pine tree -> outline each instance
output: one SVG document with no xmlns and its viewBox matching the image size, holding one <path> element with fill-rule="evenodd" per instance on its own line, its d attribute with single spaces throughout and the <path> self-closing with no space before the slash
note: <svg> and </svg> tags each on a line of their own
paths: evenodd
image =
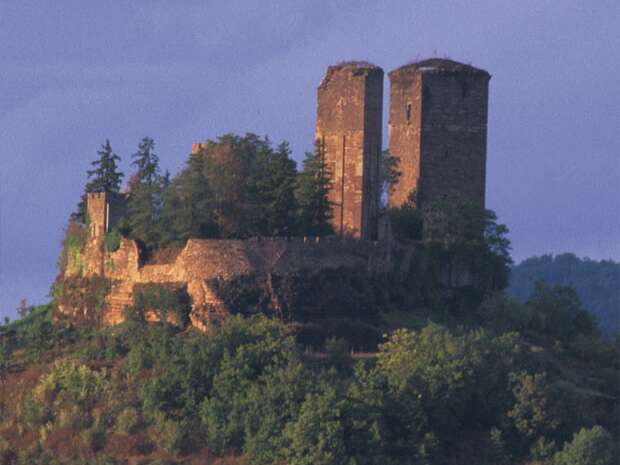
<svg viewBox="0 0 620 465">
<path fill-rule="evenodd" d="M 138 152 L 132 155 L 133 160 L 132 165 L 137 168 L 136 176 L 138 181 L 142 184 L 151 184 L 159 179 L 159 157 L 153 152 L 155 145 L 153 138 L 144 137 L 139 145 Z"/>
<path fill-rule="evenodd" d="M 256 169 L 252 170 L 255 188 L 251 197 L 253 216 L 254 220 L 250 232 L 257 235 L 276 236 L 288 236 L 296 234 L 296 220 L 297 202 L 295 196 L 297 171 L 295 162 L 290 157 L 290 150 L 287 142 L 282 142 L 275 151 L 270 147 L 266 148 L 265 152 L 256 158 Z"/>
<path fill-rule="evenodd" d="M 78 204 L 76 212 L 71 214 L 71 221 L 86 222 L 86 194 L 92 192 L 98 192 L 115 193 L 120 190 L 121 182 L 124 175 L 118 169 L 117 163 L 121 160 L 113 151 L 110 142 L 106 138 L 106 142 L 98 152 L 99 158 L 91 162 L 93 169 L 87 171 L 87 176 L 89 180 L 85 186 L 85 190 Z"/>
<path fill-rule="evenodd" d="M 99 158 L 90 164 L 95 168 L 87 171 L 88 178 L 90 179 L 86 186 L 86 192 L 102 192 L 111 193 L 118 192 L 120 189 L 123 173 L 117 170 L 117 163 L 121 159 L 113 151 L 108 139 L 98 152 Z"/>
<path fill-rule="evenodd" d="M 329 173 L 324 158 L 324 153 L 322 145 L 317 140 L 314 153 L 307 152 L 302 171 L 298 176 L 298 187 L 296 193 L 297 201 L 299 205 L 299 228 L 301 234 L 322 236 L 334 233 L 330 222 L 332 215 L 332 205 L 328 198 L 328 194 L 331 186 Z"/>
<path fill-rule="evenodd" d="M 130 183 L 130 190 L 127 208 L 128 214 L 128 224 L 131 237 L 140 241 L 148 248 L 155 248 L 160 241 L 162 233 L 161 215 L 165 183 L 169 183 L 168 179 L 160 176 L 159 159 L 153 151 L 155 146 L 154 140 L 145 136 L 139 145 L 138 151 L 131 157 L 135 160 L 131 164 L 138 169 L 132 176 Z"/>
</svg>

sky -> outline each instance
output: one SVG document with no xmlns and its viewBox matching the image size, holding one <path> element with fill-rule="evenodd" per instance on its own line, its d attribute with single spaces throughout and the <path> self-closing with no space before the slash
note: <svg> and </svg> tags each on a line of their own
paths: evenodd
<svg viewBox="0 0 620 465">
<path fill-rule="evenodd" d="M 101 144 L 109 138 L 125 172 L 142 136 L 154 137 L 163 167 L 176 174 L 189 156 L 191 144 L 229 132 L 267 135 L 275 142 L 289 140 L 296 161 L 312 148 L 316 108 L 316 89 L 327 66 L 343 60 L 368 60 L 388 71 L 414 60 L 434 56 L 447 57 L 486 69 L 493 75 L 490 84 L 487 167 L 487 204 L 509 228 L 516 262 L 534 254 L 571 252 L 595 259 L 620 259 L 620 59 L 620 6 L 616 0 L 377 0 L 229 0 L 225 2 L 143 0 L 100 2 L 89 0 L 27 1 L 0 0 L 0 265 L 0 317 L 14 316 L 21 297 L 32 303 L 44 303 L 55 276 L 63 229 L 82 192 L 88 168 Z M 387 136 L 387 97 L 383 132 Z M 387 77 L 384 95 L 389 96 Z"/>
</svg>

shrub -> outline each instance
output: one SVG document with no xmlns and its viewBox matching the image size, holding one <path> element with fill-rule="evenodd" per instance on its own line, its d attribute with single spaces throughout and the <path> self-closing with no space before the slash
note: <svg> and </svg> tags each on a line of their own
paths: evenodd
<svg viewBox="0 0 620 465">
<path fill-rule="evenodd" d="M 113 230 L 106 233 L 104 237 L 104 244 L 105 250 L 109 252 L 113 252 L 119 249 L 121 240 L 121 235 L 118 230 Z"/>
<path fill-rule="evenodd" d="M 132 311 L 142 315 L 149 310 L 158 312 L 159 321 L 167 322 L 170 316 L 181 327 L 186 326 L 189 320 L 189 314 L 191 307 L 191 300 L 188 294 L 185 286 L 177 283 L 167 283 L 163 284 L 155 283 L 150 283 L 146 284 L 135 284 L 133 290 L 133 298 L 134 302 Z"/>
<path fill-rule="evenodd" d="M 170 453 L 178 453 L 182 450 L 185 434 L 181 422 L 167 418 L 162 414 L 156 416 L 154 427 L 157 434 L 157 443 L 161 448 Z"/>
<path fill-rule="evenodd" d="M 138 430 L 141 425 L 141 421 L 139 412 L 135 408 L 131 407 L 127 407 L 120 413 L 116 420 L 116 431 L 127 434 L 132 433 Z"/>
<path fill-rule="evenodd" d="M 4 438 L 0 437 L 0 465 L 11 465 L 15 463 L 16 456 L 15 452 L 9 443 Z"/>
<path fill-rule="evenodd" d="M 344 429 L 340 418 L 341 412 L 336 393 L 333 389 L 326 389 L 324 393 L 318 394 L 309 394 L 303 403 L 297 421 L 289 424 L 285 432 L 290 445 L 287 451 L 289 465 L 345 465 L 349 463 L 346 453 L 344 438 Z"/>
<path fill-rule="evenodd" d="M 82 429 L 90 425 L 91 421 L 92 421 L 88 412 L 76 405 L 70 405 L 62 408 L 58 414 L 57 421 L 58 425 L 63 428 Z"/>
<path fill-rule="evenodd" d="M 39 381 L 39 384 L 34 388 L 33 393 L 35 400 L 42 402 L 51 396 L 59 394 L 71 401 L 81 404 L 98 397 L 105 389 L 107 385 L 105 380 L 106 376 L 106 371 L 96 372 L 84 365 L 77 365 L 75 362 L 61 359 L 55 362 L 51 371 Z"/>
<path fill-rule="evenodd" d="M 111 284 L 109 279 L 99 276 L 84 277 L 78 276 L 70 276 L 58 281 L 54 286 L 54 303 L 56 307 L 62 307 L 73 312 L 71 316 L 72 323 L 98 323 L 104 306 L 106 296 Z"/>
<path fill-rule="evenodd" d="M 83 265 L 81 259 L 81 252 L 87 238 L 87 229 L 81 224 L 74 221 L 70 221 L 65 230 L 65 236 L 62 242 L 62 250 L 58 260 L 58 266 L 61 273 L 63 274 L 70 262 L 79 269 L 75 270 L 81 272 L 81 268 Z"/>
<path fill-rule="evenodd" d="M 348 343 L 346 340 L 333 337 L 326 341 L 325 346 L 326 354 L 327 352 L 328 362 L 336 367 L 341 368 L 345 367 L 350 360 L 349 353 L 349 348 Z"/>
<path fill-rule="evenodd" d="M 80 434 L 83 441 L 88 448 L 93 451 L 96 452 L 100 450 L 104 447 L 106 438 L 106 431 L 104 425 L 96 422 L 93 426 L 87 429 L 83 430 Z"/>
<path fill-rule="evenodd" d="M 557 453 L 554 457 L 554 461 L 555 465 L 614 465 L 616 462 L 616 451 L 613 439 L 609 433 L 603 428 L 597 425 L 590 429 L 582 428 L 578 433 L 574 434 L 572 441 L 565 444 L 563 450 Z"/>
</svg>

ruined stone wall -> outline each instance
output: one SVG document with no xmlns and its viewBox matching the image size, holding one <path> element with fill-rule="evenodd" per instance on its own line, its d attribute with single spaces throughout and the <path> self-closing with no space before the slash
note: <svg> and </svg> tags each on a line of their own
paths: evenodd
<svg viewBox="0 0 620 465">
<path fill-rule="evenodd" d="M 180 283 L 185 286 L 192 301 L 190 320 L 193 325 L 204 330 L 213 322 L 225 317 L 229 312 L 211 287 L 213 279 L 230 279 L 241 276 L 265 276 L 273 275 L 284 276 L 300 271 L 312 273 L 327 269 L 346 269 L 365 270 L 369 273 L 387 273 L 391 266 L 391 258 L 387 243 L 381 243 L 331 237 L 327 238 L 261 238 L 243 240 L 227 239 L 190 239 L 174 260 L 167 264 L 142 264 L 139 249 L 135 241 L 123 239 L 118 250 L 111 252 L 103 252 L 103 275 L 110 283 L 111 287 L 105 299 L 105 306 L 101 320 L 106 326 L 123 322 L 125 306 L 132 305 L 134 285 L 148 283 Z M 85 277 L 102 276 L 88 267 Z M 96 254 L 90 255 L 86 251 L 84 260 L 98 259 Z M 67 270 L 67 276 L 76 272 Z M 65 309 L 68 315 L 72 309 Z"/>
<path fill-rule="evenodd" d="M 374 239 L 376 235 L 376 220 L 378 208 L 378 169 L 381 151 L 383 72 L 379 67 L 365 63 L 346 63 L 340 65 L 330 66 L 318 89 L 316 139 L 321 143 L 328 171 L 332 181 L 329 198 L 333 205 L 333 222 L 335 233 L 365 239 Z"/>
<path fill-rule="evenodd" d="M 417 191 L 419 202 L 432 202 L 448 199 L 456 199 L 485 206 L 486 152 L 489 74 L 485 71 L 448 60 L 433 59 L 402 67 L 390 73 L 391 86 L 390 119 L 390 153 L 401 157 L 400 169 L 403 175 L 390 194 L 390 206 L 399 206 L 413 190 Z"/>
</svg>

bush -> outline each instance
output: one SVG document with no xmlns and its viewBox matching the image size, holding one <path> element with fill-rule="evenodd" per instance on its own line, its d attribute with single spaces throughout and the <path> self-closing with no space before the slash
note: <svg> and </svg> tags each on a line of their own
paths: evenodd
<svg viewBox="0 0 620 465">
<path fill-rule="evenodd" d="M 325 345 L 325 349 L 327 354 L 328 362 L 332 365 L 338 368 L 342 368 L 346 366 L 350 360 L 348 342 L 345 340 L 332 337 L 326 341 Z"/>
<path fill-rule="evenodd" d="M 70 405 L 61 409 L 58 414 L 57 421 L 58 425 L 62 428 L 78 429 L 82 429 L 90 425 L 91 421 L 90 415 L 83 409 L 75 405 Z"/>
<path fill-rule="evenodd" d="M 131 407 L 127 407 L 120 413 L 116 420 L 116 431 L 119 432 L 129 434 L 134 432 L 138 430 L 141 425 L 141 420 L 139 412 L 135 408 Z"/>
<path fill-rule="evenodd" d="M 181 422 L 172 419 L 166 418 L 164 414 L 161 414 L 156 416 L 154 427 L 157 434 L 157 443 L 161 448 L 170 453 L 177 453 L 181 451 L 184 443 L 185 433 Z"/>
<path fill-rule="evenodd" d="M 42 403 L 51 396 L 60 395 L 69 400 L 76 403 L 81 404 L 99 397 L 104 391 L 107 385 L 105 380 L 106 376 L 106 371 L 96 372 L 84 365 L 77 365 L 75 362 L 61 359 L 55 362 L 50 373 L 41 378 L 38 385 L 34 388 L 33 393 L 34 399 Z"/>
<path fill-rule="evenodd" d="M 15 463 L 16 456 L 15 452 L 9 443 L 4 438 L 0 437 L 0 465 L 11 465 Z"/>
<path fill-rule="evenodd" d="M 285 434 L 290 444 L 287 452 L 288 464 L 293 465 L 345 465 L 349 463 L 344 440 L 344 429 L 340 417 L 341 411 L 336 392 L 332 389 L 326 389 L 324 393 L 318 394 L 309 394 L 302 405 L 297 421 L 288 425 Z"/>
<path fill-rule="evenodd" d="M 104 237 L 104 246 L 106 251 L 111 252 L 117 251 L 120 247 L 121 238 L 121 234 L 117 230 L 113 230 L 106 233 Z"/>
<path fill-rule="evenodd" d="M 188 294 L 185 286 L 177 283 L 167 283 L 163 284 L 155 283 L 150 283 L 146 284 L 135 284 L 133 290 L 133 307 L 130 311 L 144 316 L 147 311 L 156 311 L 161 322 L 168 322 L 171 317 L 178 326 L 185 327 L 189 320 L 189 313 L 191 309 L 191 300 Z"/>
<path fill-rule="evenodd" d="M 80 435 L 83 441 L 88 448 L 93 451 L 96 452 L 104 448 L 106 437 L 106 431 L 104 426 L 100 423 L 96 423 L 91 427 L 82 431 Z"/>
<path fill-rule="evenodd" d="M 600 426 L 595 426 L 590 429 L 582 428 L 579 432 L 574 435 L 572 441 L 565 444 L 563 450 L 557 453 L 554 458 L 554 465 L 614 465 L 616 463 L 616 448 L 613 440 L 611 436 L 605 429 Z"/>
<path fill-rule="evenodd" d="M 64 273 L 69 263 L 78 268 L 79 269 L 73 270 L 81 273 L 83 265 L 81 258 L 81 252 L 87 238 L 87 229 L 81 224 L 74 221 L 70 221 L 65 230 L 65 236 L 62 242 L 62 250 L 58 260 L 58 267 L 61 273 Z"/>
</svg>

